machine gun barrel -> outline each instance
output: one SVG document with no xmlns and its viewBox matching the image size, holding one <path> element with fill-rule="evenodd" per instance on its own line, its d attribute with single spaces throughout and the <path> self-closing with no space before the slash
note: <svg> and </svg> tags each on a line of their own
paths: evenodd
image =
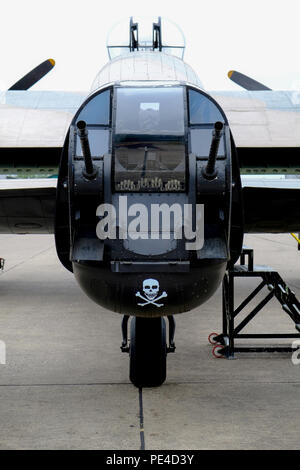
<svg viewBox="0 0 300 470">
<path fill-rule="evenodd" d="M 210 149 L 207 165 L 206 166 L 203 170 L 203 176 L 207 179 L 213 179 L 215 178 L 217 173 L 216 174 L 215 166 L 220 142 L 223 132 L 223 123 L 219 121 L 217 121 L 214 126 L 214 130 L 212 135 L 213 135 L 211 144 Z"/>
<path fill-rule="evenodd" d="M 88 132 L 85 121 L 78 121 L 77 126 L 77 133 L 80 139 L 81 147 L 82 148 L 82 152 L 85 162 L 85 167 L 84 176 L 90 179 L 94 178 L 96 176 L 96 172 L 93 165 L 88 137 Z"/>
</svg>

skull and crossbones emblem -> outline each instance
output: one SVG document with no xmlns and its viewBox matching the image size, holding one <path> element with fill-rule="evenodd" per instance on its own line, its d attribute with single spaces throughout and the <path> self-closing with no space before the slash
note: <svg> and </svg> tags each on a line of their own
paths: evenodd
<svg viewBox="0 0 300 470">
<path fill-rule="evenodd" d="M 151 304 L 157 306 L 155 307 L 160 307 L 164 305 L 165 304 L 160 303 L 156 303 L 161 299 L 167 297 L 167 293 L 165 291 L 159 296 L 158 297 L 159 291 L 159 283 L 157 280 L 153 279 L 147 279 L 143 281 L 143 291 L 144 295 L 143 295 L 139 292 L 138 291 L 135 295 L 145 301 L 144 303 L 138 303 L 139 306 L 143 306 Z"/>
</svg>

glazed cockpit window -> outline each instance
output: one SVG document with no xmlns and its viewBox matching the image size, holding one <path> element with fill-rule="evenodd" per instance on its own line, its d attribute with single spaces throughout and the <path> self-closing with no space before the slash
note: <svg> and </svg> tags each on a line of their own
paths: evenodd
<svg viewBox="0 0 300 470">
<path fill-rule="evenodd" d="M 186 151 L 184 135 L 185 128 L 184 123 L 184 88 L 179 87 L 125 88 L 117 88 L 116 93 L 116 117 L 113 147 L 114 163 L 114 182 L 116 191 L 164 192 L 169 191 L 185 191 L 186 173 Z"/>
<path fill-rule="evenodd" d="M 90 149 L 92 157 L 98 157 L 108 153 L 109 151 L 109 130 L 101 128 L 94 126 L 88 126 L 88 136 Z M 76 139 L 76 157 L 83 157 L 79 136 L 77 134 Z"/>
<path fill-rule="evenodd" d="M 190 130 L 191 148 L 191 152 L 199 157 L 208 158 L 212 140 L 213 130 L 212 128 L 193 128 Z M 224 136 L 222 136 L 220 142 L 218 152 L 218 157 L 225 157 L 225 147 Z"/>
<path fill-rule="evenodd" d="M 221 112 L 215 103 L 212 101 L 205 95 L 197 91 L 190 89 L 189 92 L 189 106 L 190 124 L 213 124 L 218 121 L 224 122 L 224 118 Z"/>
<path fill-rule="evenodd" d="M 108 126 L 110 119 L 110 90 L 104 91 L 91 98 L 84 107 L 79 114 L 77 118 L 77 122 L 81 120 L 85 121 L 89 125 L 104 125 Z"/>
<path fill-rule="evenodd" d="M 214 129 L 215 123 L 219 121 L 226 124 L 226 119 L 216 103 L 208 96 L 204 93 L 189 88 L 188 93 L 189 119 L 190 151 L 198 157 L 203 158 L 208 158 L 210 150 Z M 220 141 L 217 158 L 225 158 L 225 146 L 224 133 Z"/>
<path fill-rule="evenodd" d="M 153 87 L 151 88 L 118 88 L 116 91 L 116 128 L 115 133 L 120 135 L 129 134 L 166 135 L 184 135 L 184 112 L 183 91 L 183 87 Z"/>
</svg>

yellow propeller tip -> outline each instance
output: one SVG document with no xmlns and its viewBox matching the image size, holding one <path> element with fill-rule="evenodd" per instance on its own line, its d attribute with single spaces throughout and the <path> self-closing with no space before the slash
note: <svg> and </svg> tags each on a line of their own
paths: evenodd
<svg viewBox="0 0 300 470">
<path fill-rule="evenodd" d="M 231 78 L 231 77 L 234 72 L 234 70 L 232 70 L 228 72 L 228 77 Z"/>
<path fill-rule="evenodd" d="M 55 64 L 55 60 L 51 58 L 50 57 L 49 61 L 53 67 Z"/>
</svg>

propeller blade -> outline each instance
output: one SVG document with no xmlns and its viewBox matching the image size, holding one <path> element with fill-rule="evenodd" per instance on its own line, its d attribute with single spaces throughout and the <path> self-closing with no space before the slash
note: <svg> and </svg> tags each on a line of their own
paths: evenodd
<svg viewBox="0 0 300 470">
<path fill-rule="evenodd" d="M 239 72 L 233 70 L 228 72 L 228 77 L 234 82 L 245 89 L 251 91 L 255 91 L 270 90 L 272 90 L 261 83 Z"/>
<path fill-rule="evenodd" d="M 11 90 L 26 90 L 33 86 L 36 83 L 43 77 L 54 67 L 55 63 L 56 62 L 52 59 L 47 59 L 47 60 L 43 62 L 33 69 L 27 74 L 18 81 L 12 86 L 8 89 Z"/>
</svg>

